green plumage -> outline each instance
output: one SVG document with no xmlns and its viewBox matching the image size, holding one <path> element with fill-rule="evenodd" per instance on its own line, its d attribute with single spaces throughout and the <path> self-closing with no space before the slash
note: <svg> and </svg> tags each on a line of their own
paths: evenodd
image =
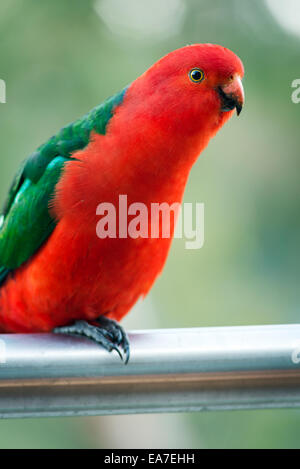
<svg viewBox="0 0 300 469">
<path fill-rule="evenodd" d="M 65 164 L 73 160 L 73 153 L 85 147 L 89 143 L 91 131 L 101 134 L 105 134 L 107 125 L 113 114 L 114 107 L 122 103 L 126 88 L 92 110 L 82 118 L 64 127 L 24 161 L 13 181 L 6 200 L 0 220 L 0 285 L 4 280 L 9 271 L 17 268 L 34 254 L 55 228 L 55 221 L 49 213 L 49 203 L 55 191 L 55 187 L 59 179 Z"/>
<path fill-rule="evenodd" d="M 59 178 L 63 167 L 67 159 L 62 157 L 55 157 L 48 165 L 39 180 L 35 183 L 26 178 L 18 192 L 10 209 L 8 214 L 5 218 L 0 233 L 0 261 L 1 265 L 12 269 L 16 268 L 26 261 L 45 240 L 53 230 L 55 223 L 48 210 L 48 204 L 54 190 L 55 185 Z"/>
</svg>

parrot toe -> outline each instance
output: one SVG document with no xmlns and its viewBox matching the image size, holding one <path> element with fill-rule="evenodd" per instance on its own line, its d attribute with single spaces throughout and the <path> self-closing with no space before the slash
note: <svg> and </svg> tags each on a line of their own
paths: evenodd
<svg viewBox="0 0 300 469">
<path fill-rule="evenodd" d="M 125 358 L 124 363 L 127 364 L 129 359 L 129 342 L 125 331 L 115 321 L 102 317 L 96 321 L 100 327 L 92 325 L 85 321 L 77 321 L 73 324 L 68 326 L 58 327 L 53 330 L 54 333 L 80 336 L 87 337 L 103 347 L 110 352 L 115 350 L 123 361 L 123 356 L 120 349 L 120 346 L 123 350 Z"/>
<path fill-rule="evenodd" d="M 100 316 L 96 321 L 99 325 L 102 330 L 107 332 L 111 341 L 118 346 L 122 348 L 124 353 L 125 359 L 124 363 L 127 364 L 129 360 L 130 354 L 130 347 L 129 340 L 126 333 L 122 327 L 115 321 L 104 316 Z"/>
</svg>

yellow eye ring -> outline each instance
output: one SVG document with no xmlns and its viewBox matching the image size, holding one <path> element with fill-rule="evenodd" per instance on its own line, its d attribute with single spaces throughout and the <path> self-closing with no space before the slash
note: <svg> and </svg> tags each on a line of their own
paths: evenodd
<svg viewBox="0 0 300 469">
<path fill-rule="evenodd" d="M 192 82 L 196 83 L 200 83 L 204 78 L 204 73 L 201 69 L 197 68 L 193 68 L 189 73 L 189 77 Z"/>
</svg>

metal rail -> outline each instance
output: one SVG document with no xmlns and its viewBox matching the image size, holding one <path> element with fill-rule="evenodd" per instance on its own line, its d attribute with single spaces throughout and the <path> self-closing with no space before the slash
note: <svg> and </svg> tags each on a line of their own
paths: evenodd
<svg viewBox="0 0 300 469">
<path fill-rule="evenodd" d="M 300 407 L 300 325 L 263 326 L 137 331 L 129 334 L 131 345 L 131 360 L 125 367 L 115 353 L 109 354 L 88 340 L 47 334 L 25 335 L 0 335 L 0 418 L 26 417 L 96 415 L 237 409 L 254 409 Z"/>
</svg>

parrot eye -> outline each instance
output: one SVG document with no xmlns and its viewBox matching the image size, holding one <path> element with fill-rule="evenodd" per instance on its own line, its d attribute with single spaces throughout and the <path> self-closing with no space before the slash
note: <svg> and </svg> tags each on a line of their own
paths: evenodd
<svg viewBox="0 0 300 469">
<path fill-rule="evenodd" d="M 203 71 L 197 68 L 193 68 L 189 73 L 189 77 L 192 82 L 197 83 L 201 82 L 204 78 L 204 74 Z"/>
</svg>

